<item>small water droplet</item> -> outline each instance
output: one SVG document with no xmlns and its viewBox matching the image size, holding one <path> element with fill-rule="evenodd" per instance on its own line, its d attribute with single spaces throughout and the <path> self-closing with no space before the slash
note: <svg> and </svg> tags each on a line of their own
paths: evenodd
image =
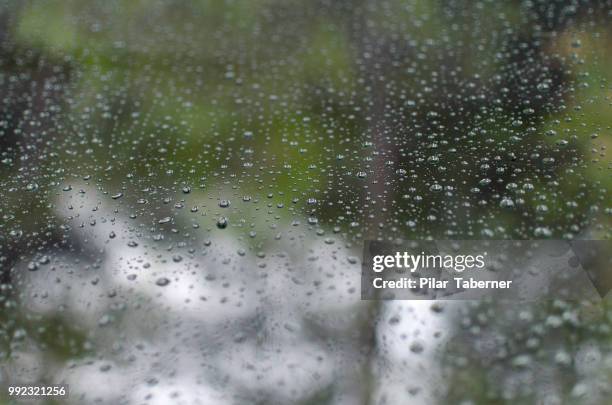
<svg viewBox="0 0 612 405">
<path fill-rule="evenodd" d="M 216 224 L 219 229 L 223 229 L 227 227 L 228 223 L 228 219 L 225 217 L 220 217 L 217 221 L 217 223 Z"/>
<path fill-rule="evenodd" d="M 156 285 L 161 287 L 166 286 L 171 283 L 169 279 L 165 277 L 161 277 L 156 280 Z"/>
<path fill-rule="evenodd" d="M 160 224 L 165 224 L 170 222 L 171 221 L 171 217 L 165 217 L 161 219 L 157 222 Z"/>
</svg>

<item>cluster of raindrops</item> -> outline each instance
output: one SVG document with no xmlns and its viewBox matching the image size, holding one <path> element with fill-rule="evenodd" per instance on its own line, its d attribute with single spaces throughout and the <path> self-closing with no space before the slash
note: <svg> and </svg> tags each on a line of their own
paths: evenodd
<svg viewBox="0 0 612 405">
<path fill-rule="evenodd" d="M 138 404 L 195 367 L 189 360 L 207 365 L 192 380 L 209 382 L 204 396 L 214 403 L 219 385 L 252 403 L 321 403 L 338 399 L 343 388 L 374 378 L 371 358 L 392 342 L 369 330 L 376 328 L 397 329 L 403 324 L 399 316 L 382 321 L 382 304 L 361 305 L 358 273 L 364 240 L 455 239 L 609 239 L 612 235 L 611 173 L 612 121 L 612 4 L 608 1 L 405 1 L 318 0 L 306 2 L 154 2 L 147 4 L 86 0 L 81 2 L 4 2 L 0 6 L 0 352 L 24 370 L 28 350 L 47 356 L 42 363 L 65 370 L 91 366 L 107 377 L 120 368 L 141 378 L 137 363 L 150 372 Z M 523 370 L 534 364 L 547 335 L 561 328 L 577 328 L 570 304 L 544 311 L 543 319 L 529 318 L 530 332 L 519 336 L 502 328 L 492 339 L 501 363 Z M 427 358 L 440 330 L 428 335 L 399 333 L 398 345 L 417 358 Z M 479 348 L 452 359 L 450 370 L 461 384 L 466 365 L 485 370 L 490 351 Z M 493 316 L 485 309 L 470 307 L 459 325 L 475 336 L 484 335 Z M 238 378 L 219 364 L 229 347 L 245 359 Z M 186 352 L 182 346 L 198 353 L 164 374 L 158 364 Z M 561 348 L 552 360 L 569 369 L 575 352 Z M 448 315 L 436 304 L 424 311 L 433 323 Z M 358 360 L 360 372 L 332 368 L 347 360 Z M 453 385 L 448 401 L 474 400 Z M 522 396 L 509 389 L 491 395 L 509 401 Z M 172 342 L 167 350 L 152 347 L 155 335 Z M 407 386 L 410 398 L 423 396 L 424 387 Z M 272 352 L 286 369 L 272 374 Z M 578 344 L 579 333 L 572 333 L 563 345 Z M 205 318 L 211 324 L 193 325 L 189 320 Z M 181 396 L 181 389 L 170 390 L 172 400 Z"/>
</svg>

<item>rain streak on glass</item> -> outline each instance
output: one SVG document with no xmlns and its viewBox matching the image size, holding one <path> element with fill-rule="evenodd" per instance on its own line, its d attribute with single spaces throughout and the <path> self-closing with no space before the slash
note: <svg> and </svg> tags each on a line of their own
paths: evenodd
<svg viewBox="0 0 612 405">
<path fill-rule="evenodd" d="M 2 1 L 0 8 L 0 384 L 49 383 L 70 385 L 68 403 L 141 404 L 376 404 L 609 403 L 612 378 L 612 306 L 609 301 L 594 303 L 556 301 L 510 308 L 496 302 L 361 301 L 360 294 L 361 250 L 365 239 L 609 239 L 612 235 L 612 170 L 612 1 L 383 0 L 243 1 Z"/>
</svg>

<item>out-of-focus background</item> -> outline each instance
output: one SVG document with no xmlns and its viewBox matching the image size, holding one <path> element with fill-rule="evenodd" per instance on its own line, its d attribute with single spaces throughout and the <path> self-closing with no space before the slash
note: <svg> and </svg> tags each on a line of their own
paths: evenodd
<svg viewBox="0 0 612 405">
<path fill-rule="evenodd" d="M 70 384 L 70 397 L 40 402 L 83 404 L 610 404 L 612 381 L 612 305 L 609 299 L 580 302 L 548 301 L 539 303 L 367 301 L 360 300 L 360 252 L 365 239 L 609 239 L 612 235 L 611 173 L 612 121 L 612 1 L 256 0 L 149 1 L 139 0 L 0 0 L 0 387 L 0 403 L 11 403 L 5 387 L 21 383 Z"/>
</svg>

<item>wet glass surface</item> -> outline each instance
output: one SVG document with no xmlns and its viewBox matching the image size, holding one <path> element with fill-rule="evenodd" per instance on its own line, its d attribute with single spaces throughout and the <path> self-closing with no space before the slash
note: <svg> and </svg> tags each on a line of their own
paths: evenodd
<svg viewBox="0 0 612 405">
<path fill-rule="evenodd" d="M 431 239 L 607 239 L 611 238 L 612 54 L 612 3 L 608 1 L 211 1 L 2 1 L 0 7 L 0 359 L 1 402 L 8 403 L 5 386 L 18 383 L 64 383 L 70 386 L 69 404 L 140 404 L 608 404 L 612 393 L 612 306 L 609 300 L 508 305 L 494 302 L 361 301 L 360 265 L 364 240 Z"/>
</svg>

